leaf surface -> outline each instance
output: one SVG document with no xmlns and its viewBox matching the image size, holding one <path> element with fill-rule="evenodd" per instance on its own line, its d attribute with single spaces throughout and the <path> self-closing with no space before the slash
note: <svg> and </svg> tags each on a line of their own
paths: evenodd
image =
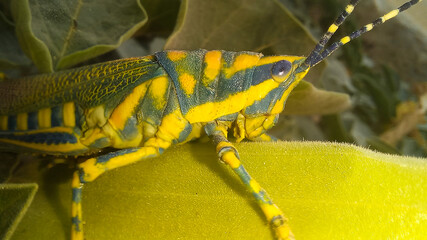
<svg viewBox="0 0 427 240">
<path fill-rule="evenodd" d="M 381 154 L 352 145 L 320 142 L 280 142 L 276 143 L 247 143 L 235 144 L 248 171 L 267 191 L 288 217 L 297 239 L 385 239 L 400 236 L 411 239 L 419 239 L 427 235 L 427 221 L 425 217 L 427 210 L 427 161 L 423 159 Z M 85 186 L 83 193 L 83 205 L 86 235 L 87 239 L 176 239 L 180 238 L 249 239 L 273 239 L 272 233 L 255 202 L 229 168 L 218 162 L 214 149 L 210 144 L 195 143 L 172 147 L 163 156 L 111 171 Z M 71 175 L 71 169 L 62 167 L 53 171 L 41 171 L 44 181 L 34 203 L 18 229 L 13 239 L 47 239 L 55 235 L 57 239 L 68 239 L 70 220 L 61 218 L 69 211 L 70 197 L 69 180 L 64 180 Z"/>
<path fill-rule="evenodd" d="M 13 26 L 11 24 L 1 11 L 0 8 L 0 28 L 2 32 L 0 35 L 0 70 L 6 69 L 18 66 L 24 65 L 28 65 L 30 62 L 28 58 L 24 54 L 19 45 L 15 35 Z"/>
<path fill-rule="evenodd" d="M 15 229 L 27 210 L 30 205 L 37 190 L 37 184 L 0 184 L 0 238 L 6 240 L 10 239 Z"/>
</svg>

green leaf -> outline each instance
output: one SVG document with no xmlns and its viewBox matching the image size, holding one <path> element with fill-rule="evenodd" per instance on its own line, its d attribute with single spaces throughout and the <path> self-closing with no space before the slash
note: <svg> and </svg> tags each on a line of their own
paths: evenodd
<svg viewBox="0 0 427 240">
<path fill-rule="evenodd" d="M 66 68 L 93 57 L 114 49 L 127 39 L 147 21 L 147 17 L 145 11 L 138 0 L 112 1 L 95 1 L 87 2 L 81 1 L 27 0 L 12 1 L 12 12 L 16 23 L 17 35 L 23 49 L 42 72 L 50 72 L 54 70 Z"/>
<path fill-rule="evenodd" d="M 49 51 L 48 47 L 38 38 L 34 34 L 32 30 L 31 24 L 32 18 L 29 6 L 28 0 L 17 0 L 15 1 L 11 1 L 11 8 L 13 15 L 15 23 L 16 34 L 19 41 L 22 49 L 30 59 L 31 59 L 41 72 L 53 72 L 52 60 Z"/>
<path fill-rule="evenodd" d="M 141 0 L 142 4 L 147 12 L 148 17 L 148 21 L 140 31 L 138 31 L 138 34 L 144 34 L 150 36 L 160 36 L 165 37 L 169 36 L 173 29 L 175 25 L 178 12 L 181 1 L 177 0 L 158 0 L 154 1 L 150 0 Z"/>
<path fill-rule="evenodd" d="M 298 85 L 291 93 L 285 107 L 284 113 L 290 115 L 302 115 L 325 114 L 330 114 L 340 112 L 345 110 L 350 107 L 351 103 L 349 96 L 346 94 L 335 92 L 322 90 L 315 88 L 312 84 L 305 81 L 301 81 Z"/>
<path fill-rule="evenodd" d="M 13 26 L 7 21 L 6 17 L 0 10 L 0 27 L 1 31 L 0 38 L 0 69 L 2 70 L 23 65 L 29 65 L 30 62 L 21 49 L 18 43 L 18 41 L 15 35 Z"/>
<path fill-rule="evenodd" d="M 6 240 L 10 239 L 14 231 L 30 205 L 37 190 L 37 184 L 0 184 L 0 239 Z"/>
<path fill-rule="evenodd" d="M 164 49 L 178 49 L 187 50 L 201 48 L 212 50 L 217 49 L 235 51 L 248 51 L 261 52 L 267 55 L 306 55 L 311 51 L 315 43 L 308 32 L 282 4 L 275 0 L 268 1 L 262 0 L 236 0 L 232 1 L 226 0 L 207 1 L 189 0 L 183 0 L 181 6 L 176 26 L 174 32 L 168 40 Z M 321 63 L 320 66 L 313 69 L 310 74 L 313 77 L 318 77 L 325 64 Z"/>
<path fill-rule="evenodd" d="M 236 143 L 243 163 L 249 172 L 268 192 L 289 218 L 292 227 L 297 239 L 384 239 L 402 236 L 406 239 L 421 239 L 427 235 L 427 220 L 425 216 L 427 209 L 427 160 L 423 159 L 382 154 L 351 145 L 319 142 L 280 142 L 276 143 Z M 261 212 L 250 194 L 227 166 L 218 162 L 213 145 L 197 143 L 175 146 L 165 152 L 163 156 L 108 172 L 83 188 L 83 205 L 86 239 L 176 239 L 180 238 L 199 239 L 273 239 L 273 235 Z M 61 217 L 69 210 L 70 198 L 69 180 L 65 182 L 66 176 L 71 176 L 71 170 L 66 167 L 37 171 L 45 179 L 28 214 L 24 218 L 13 239 L 68 239 L 70 219 Z"/>
</svg>

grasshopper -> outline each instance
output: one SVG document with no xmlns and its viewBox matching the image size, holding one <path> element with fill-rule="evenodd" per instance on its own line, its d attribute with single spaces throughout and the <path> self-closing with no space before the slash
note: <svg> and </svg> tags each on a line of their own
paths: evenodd
<svg viewBox="0 0 427 240">
<path fill-rule="evenodd" d="M 237 142 L 247 139 L 254 141 L 270 141 L 274 139 L 265 132 L 276 123 L 290 93 L 312 68 L 342 46 L 421 1 L 412 0 L 327 47 L 329 40 L 360 0 L 351 0 L 344 10 L 330 27 L 307 57 L 299 56 L 264 56 L 260 53 L 198 50 L 192 51 L 162 51 L 149 56 L 117 60 L 48 74 L 28 77 L 0 83 L 1 98 L 0 107 L 0 150 L 72 156 L 92 153 L 100 149 L 111 147 L 117 150 L 103 155 L 92 157 L 79 164 L 72 181 L 72 240 L 84 239 L 83 233 L 81 196 L 84 184 L 93 181 L 106 171 L 160 155 L 173 144 L 182 144 L 205 135 L 212 139 L 219 159 L 230 166 L 253 196 L 279 239 L 294 239 L 292 231 L 284 214 L 255 179 L 251 177 L 240 161 L 238 151 L 228 139 L 228 131 L 233 130 Z"/>
</svg>

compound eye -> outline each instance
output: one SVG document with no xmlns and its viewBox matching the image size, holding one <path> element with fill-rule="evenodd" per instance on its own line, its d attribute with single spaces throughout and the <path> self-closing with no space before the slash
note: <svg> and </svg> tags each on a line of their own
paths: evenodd
<svg viewBox="0 0 427 240">
<path fill-rule="evenodd" d="M 280 83 L 286 80 L 288 77 L 291 71 L 292 67 L 292 63 L 286 60 L 282 60 L 275 63 L 272 68 L 271 71 L 272 76 L 275 81 Z"/>
</svg>

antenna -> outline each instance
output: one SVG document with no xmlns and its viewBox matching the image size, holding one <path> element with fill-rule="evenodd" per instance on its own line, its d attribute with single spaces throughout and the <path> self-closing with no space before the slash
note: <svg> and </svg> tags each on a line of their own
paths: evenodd
<svg viewBox="0 0 427 240">
<path fill-rule="evenodd" d="M 395 17 L 400 13 L 408 9 L 422 0 L 412 0 L 405 3 L 396 9 L 389 12 L 381 17 L 346 36 L 335 42 L 325 49 L 325 45 L 329 40 L 348 15 L 350 15 L 359 0 L 351 0 L 345 9 L 341 14 L 329 28 L 327 32 L 321 38 L 318 43 L 313 50 L 306 59 L 301 67 L 305 70 L 306 69 L 314 66 L 323 60 L 334 52 L 340 47 L 353 40 L 359 37 L 363 34 L 371 30 L 376 26 L 381 24 Z"/>
</svg>

